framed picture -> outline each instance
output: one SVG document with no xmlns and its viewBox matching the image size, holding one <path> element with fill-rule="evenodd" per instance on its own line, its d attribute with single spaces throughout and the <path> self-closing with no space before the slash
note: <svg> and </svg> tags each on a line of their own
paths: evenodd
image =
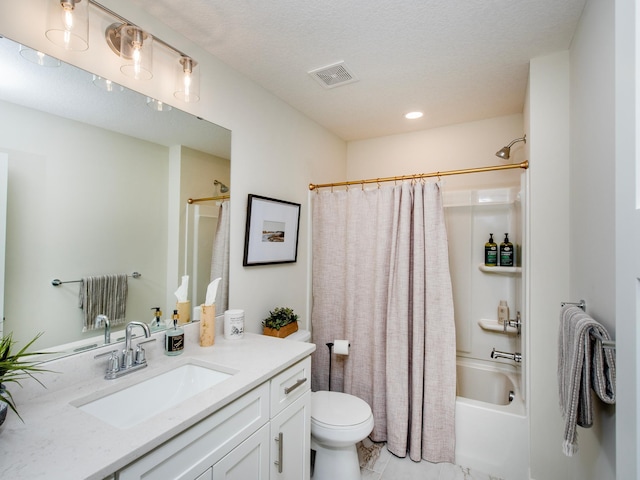
<svg viewBox="0 0 640 480">
<path fill-rule="evenodd" d="M 249 194 L 245 236 L 245 244 L 243 266 L 261 265 L 297 262 L 297 252 L 300 212 L 300 204 Z"/>
</svg>

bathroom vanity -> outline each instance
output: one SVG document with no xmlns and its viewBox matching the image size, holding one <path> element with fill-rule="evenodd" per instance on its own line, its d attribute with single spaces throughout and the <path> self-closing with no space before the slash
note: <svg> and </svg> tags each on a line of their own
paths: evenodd
<svg viewBox="0 0 640 480">
<path fill-rule="evenodd" d="M 198 324 L 186 326 L 186 347 L 183 355 L 168 358 L 162 351 L 163 332 L 155 334 L 157 341 L 146 345 L 149 367 L 116 380 L 104 380 L 105 358 L 95 359 L 96 351 L 50 362 L 50 369 L 59 372 L 40 375 L 47 390 L 33 382 L 14 394 L 24 424 L 12 413 L 0 430 L 0 478 L 24 479 L 51 478 L 80 479 L 207 479 L 308 479 L 310 446 L 310 354 L 316 349 L 313 344 L 248 334 L 238 340 L 217 339 L 213 347 L 200 347 L 197 340 Z M 175 381 L 166 385 L 166 394 L 149 399 L 142 389 L 130 403 L 133 413 L 124 422 L 111 418 L 119 413 L 105 412 L 111 399 L 135 390 L 140 383 L 163 377 L 168 373 L 187 365 L 220 372 L 225 378 L 203 391 L 178 400 L 178 405 L 172 405 L 174 393 L 184 388 Z M 82 409 L 85 405 L 106 399 L 108 405 L 95 415 Z M 115 411 L 127 415 L 129 409 L 120 407 Z"/>
</svg>

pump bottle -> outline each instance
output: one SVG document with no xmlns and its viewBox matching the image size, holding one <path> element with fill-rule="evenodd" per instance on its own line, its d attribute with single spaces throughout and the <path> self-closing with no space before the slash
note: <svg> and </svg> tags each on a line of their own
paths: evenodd
<svg viewBox="0 0 640 480">
<path fill-rule="evenodd" d="M 492 233 L 490 233 L 490 237 L 488 241 L 485 245 L 485 266 L 497 266 L 497 261 L 498 251 L 497 244 L 494 242 Z"/>
<path fill-rule="evenodd" d="M 500 266 L 507 267 L 512 267 L 514 264 L 513 257 L 514 253 L 513 248 L 513 244 L 509 241 L 508 234 L 509 233 L 505 233 L 505 237 L 503 242 L 500 245 L 499 254 L 500 252 Z"/>
</svg>

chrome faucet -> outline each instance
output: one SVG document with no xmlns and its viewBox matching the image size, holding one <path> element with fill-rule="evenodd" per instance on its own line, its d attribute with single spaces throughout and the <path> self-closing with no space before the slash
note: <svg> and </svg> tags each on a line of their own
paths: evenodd
<svg viewBox="0 0 640 480">
<path fill-rule="evenodd" d="M 516 320 L 510 320 L 508 319 L 503 323 L 504 333 L 508 333 L 508 327 L 512 327 L 517 329 L 517 335 L 520 336 L 521 334 L 521 325 L 522 327 L 521 315 L 519 311 L 518 311 L 516 316 Z"/>
<path fill-rule="evenodd" d="M 497 351 L 494 347 L 491 353 L 491 358 L 495 359 L 496 358 L 502 358 L 512 360 L 516 362 L 516 363 L 520 363 L 522 361 L 522 357 L 521 353 L 515 352 L 516 353 L 511 353 L 499 351 Z"/>
<path fill-rule="evenodd" d="M 108 317 L 105 315 L 101 314 L 96 316 L 94 323 L 94 328 L 100 327 L 104 323 L 105 330 L 104 333 L 104 345 L 111 343 L 111 338 L 110 323 Z"/>
<path fill-rule="evenodd" d="M 114 350 L 96 355 L 94 358 L 98 358 L 109 355 L 105 379 L 114 379 L 143 368 L 147 366 L 145 351 L 141 344 L 155 341 L 155 338 L 150 338 L 151 333 L 148 325 L 141 322 L 133 321 L 127 324 L 125 330 L 125 344 L 120 357 L 118 350 Z M 137 343 L 135 354 L 131 345 L 132 335 L 131 331 L 136 325 L 144 329 L 146 339 Z"/>
</svg>

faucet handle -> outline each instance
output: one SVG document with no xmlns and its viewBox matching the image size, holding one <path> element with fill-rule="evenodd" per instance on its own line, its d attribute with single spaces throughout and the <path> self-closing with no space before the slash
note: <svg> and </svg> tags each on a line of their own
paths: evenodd
<svg viewBox="0 0 640 480">
<path fill-rule="evenodd" d="M 142 344 L 151 342 L 156 340 L 156 338 L 148 338 L 150 339 L 143 340 L 139 342 L 138 343 L 136 348 L 135 357 L 135 364 L 139 365 L 142 364 L 146 363 L 146 354 L 144 349 L 142 346 Z"/>
<path fill-rule="evenodd" d="M 113 350 L 111 351 L 105 352 L 95 355 L 93 359 L 97 359 L 109 355 L 107 367 L 107 375 L 112 374 L 119 371 L 120 367 L 118 355 L 118 350 Z"/>
</svg>

